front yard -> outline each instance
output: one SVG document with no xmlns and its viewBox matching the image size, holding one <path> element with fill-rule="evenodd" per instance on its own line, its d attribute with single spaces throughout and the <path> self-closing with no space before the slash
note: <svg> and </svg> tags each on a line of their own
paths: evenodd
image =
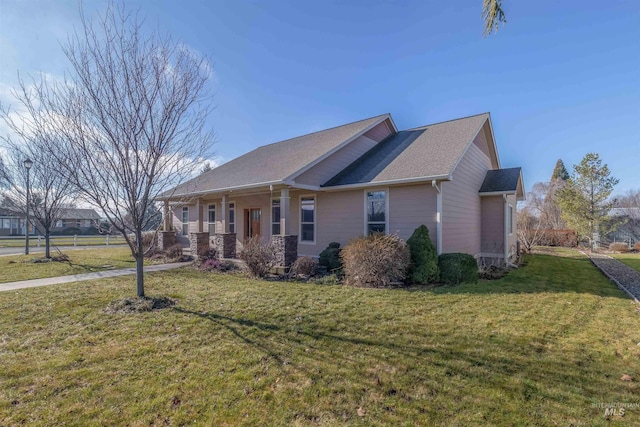
<svg viewBox="0 0 640 427">
<path fill-rule="evenodd" d="M 294 283 L 256 281 L 237 276 L 205 273 L 185 268 L 147 276 L 148 295 L 167 295 L 178 300 L 176 307 L 148 313 L 107 315 L 102 311 L 110 301 L 135 294 L 133 276 L 0 293 L 0 425 L 179 425 L 189 423 L 220 425 L 626 425 L 640 424 L 640 407 L 626 410 L 625 416 L 605 416 L 599 405 L 613 402 L 640 403 L 640 333 L 638 308 L 578 253 L 565 253 L 561 256 L 529 255 L 526 266 L 496 281 L 454 287 L 377 290 Z M 622 381 L 622 375 L 630 375 L 634 381 Z"/>
<path fill-rule="evenodd" d="M 612 254 L 611 256 L 617 259 L 627 265 L 639 271 L 640 271 L 640 253 L 625 253 L 621 254 Z"/>
</svg>

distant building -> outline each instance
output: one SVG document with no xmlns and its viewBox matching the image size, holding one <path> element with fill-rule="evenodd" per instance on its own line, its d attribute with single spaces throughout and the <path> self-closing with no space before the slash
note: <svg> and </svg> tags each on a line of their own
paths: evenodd
<svg viewBox="0 0 640 427">
<path fill-rule="evenodd" d="M 614 232 L 610 233 L 607 237 L 610 242 L 624 242 L 632 246 L 637 242 L 640 242 L 640 207 L 629 207 L 625 208 L 613 208 L 609 213 L 610 216 L 622 217 L 627 221 L 617 228 Z"/>
<path fill-rule="evenodd" d="M 63 210 L 62 219 L 58 220 L 50 233 L 57 234 L 83 234 L 94 231 L 101 218 L 94 209 L 80 209 L 71 208 Z M 17 236 L 25 234 L 25 215 L 20 211 L 13 209 L 4 207 L 0 207 L 0 236 Z M 40 234 L 44 232 L 43 227 L 42 229 L 32 216 L 31 221 L 32 225 L 30 234 Z"/>
<path fill-rule="evenodd" d="M 5 236 L 24 235 L 25 220 L 25 216 L 18 211 L 10 209 L 11 208 L 0 207 L 0 236 Z"/>
</svg>

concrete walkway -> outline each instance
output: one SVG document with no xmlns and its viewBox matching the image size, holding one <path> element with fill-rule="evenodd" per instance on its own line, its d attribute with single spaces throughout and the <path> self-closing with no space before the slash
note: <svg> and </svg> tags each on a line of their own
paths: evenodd
<svg viewBox="0 0 640 427">
<path fill-rule="evenodd" d="M 609 256 L 604 254 L 582 252 L 588 256 L 593 264 L 608 278 L 637 302 L 640 303 L 640 272 Z"/>
<path fill-rule="evenodd" d="M 134 275 L 136 272 L 136 267 L 116 270 L 110 270 L 88 273 L 47 278 L 27 280 L 14 282 L 0 283 L 0 292 L 5 291 L 44 286 L 76 282 L 90 280 L 108 278 L 129 275 Z M 153 265 L 144 267 L 145 273 L 168 270 L 183 267 L 192 263 L 192 261 L 187 262 Z"/>
</svg>

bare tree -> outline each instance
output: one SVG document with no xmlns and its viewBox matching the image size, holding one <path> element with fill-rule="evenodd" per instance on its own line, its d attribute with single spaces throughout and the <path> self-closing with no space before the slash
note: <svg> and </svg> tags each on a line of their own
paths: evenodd
<svg viewBox="0 0 640 427">
<path fill-rule="evenodd" d="M 60 164 L 52 157 L 46 154 L 48 147 L 54 144 L 56 139 L 49 129 L 38 126 L 43 123 L 37 119 L 41 112 L 33 101 L 30 87 L 20 80 L 20 91 L 14 91 L 14 95 L 23 105 L 28 107 L 25 112 L 12 115 L 8 107 L 0 106 L 0 117 L 14 135 L 0 136 L 0 140 L 7 153 L 2 172 L 7 189 L 3 192 L 4 202 L 26 215 L 28 199 L 28 210 L 39 232 L 45 235 L 45 257 L 50 259 L 50 234 L 57 221 L 61 219 L 67 207 L 75 201 L 75 190 L 61 170 Z M 29 185 L 27 186 L 27 171 L 24 166 L 24 161 L 29 159 L 34 163 L 29 172 Z M 27 188 L 30 193 L 27 199 Z M 25 229 L 28 233 L 28 224 Z"/>
<path fill-rule="evenodd" d="M 505 13 L 502 8 L 502 0 L 483 0 L 483 7 L 482 16 L 484 20 L 484 29 L 483 36 L 491 35 L 494 32 L 498 32 L 499 24 L 501 21 L 504 25 L 507 22 Z"/>
<path fill-rule="evenodd" d="M 145 33 L 139 16 L 127 12 L 124 6 L 110 5 L 95 23 L 87 18 L 81 9 L 82 32 L 71 34 L 63 49 L 72 66 L 72 75 L 63 83 L 38 85 L 38 100 L 47 109 L 42 118 L 55 128 L 61 138 L 59 144 L 46 152 L 59 162 L 64 175 L 72 182 L 86 201 L 99 208 L 116 231 L 123 235 L 136 261 L 137 271 L 137 295 L 144 298 L 143 257 L 144 253 L 142 232 L 153 219 L 150 208 L 156 198 L 192 175 L 203 158 L 211 155 L 212 133 L 205 130 L 205 123 L 212 106 L 205 87 L 212 70 L 207 60 L 185 46 L 155 32 Z"/>
</svg>

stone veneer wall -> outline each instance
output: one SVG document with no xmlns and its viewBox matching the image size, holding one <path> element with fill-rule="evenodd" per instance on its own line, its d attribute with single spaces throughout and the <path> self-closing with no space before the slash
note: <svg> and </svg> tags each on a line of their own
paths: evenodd
<svg viewBox="0 0 640 427">
<path fill-rule="evenodd" d="M 192 256 L 196 257 L 208 250 L 210 246 L 209 243 L 209 232 L 200 232 L 196 233 L 189 233 L 189 239 L 190 247 Z"/>
<path fill-rule="evenodd" d="M 298 255 L 297 251 L 298 241 L 298 235 L 292 235 L 284 236 L 278 235 L 271 236 L 271 241 L 275 249 L 276 254 L 277 266 L 282 267 L 288 267 L 296 261 Z"/>
<path fill-rule="evenodd" d="M 222 258 L 236 258 L 236 233 L 216 233 L 213 237 L 213 246 L 216 250 L 218 252 L 218 256 Z"/>
<path fill-rule="evenodd" d="M 163 251 L 176 244 L 176 235 L 175 231 L 159 231 L 158 236 L 158 245 L 159 249 Z"/>
</svg>

